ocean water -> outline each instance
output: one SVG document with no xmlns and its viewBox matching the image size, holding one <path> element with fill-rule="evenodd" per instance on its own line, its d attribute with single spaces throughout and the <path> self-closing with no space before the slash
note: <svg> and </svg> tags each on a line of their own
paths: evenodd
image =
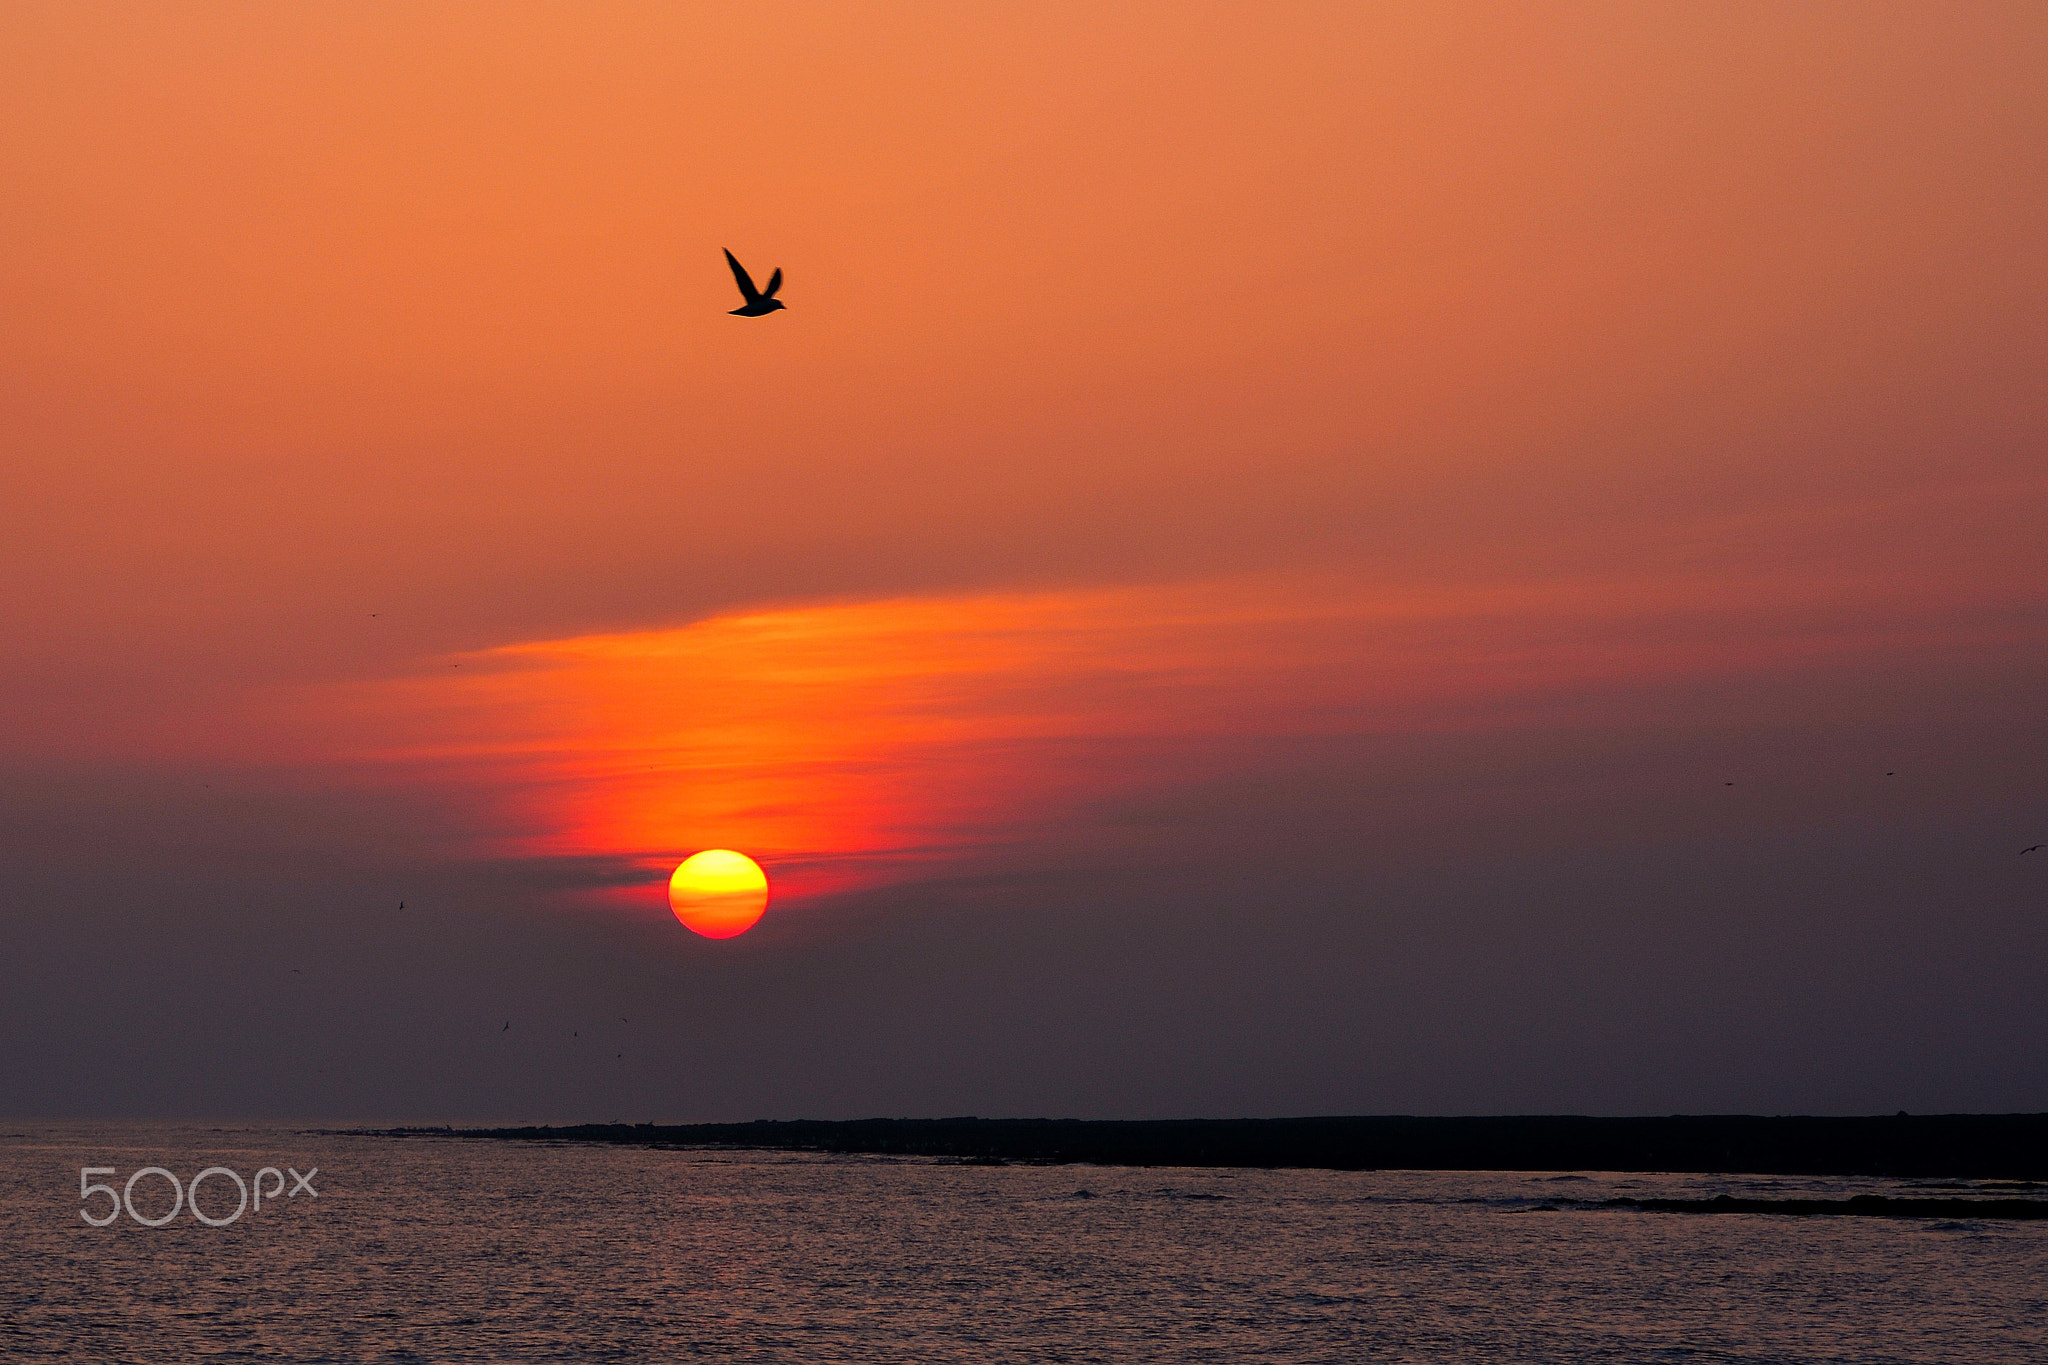
<svg viewBox="0 0 2048 1365">
<path fill-rule="evenodd" d="M 2048 1362 L 2048 1223 L 1668 1214 L 1572 1207 L 1604 1197 L 1809 1196 L 1930 1191 L 1928 1183 L 1698 1176 L 1272 1171 L 961 1165 L 930 1161 L 331 1136 L 278 1128 L 0 1123 L 0 1360 L 117 1362 L 954 1361 Z M 161 1228 L 142 1227 L 125 1212 L 98 1228 L 111 1197 L 79 1198 L 81 1166 L 116 1168 L 91 1180 L 121 1189 L 138 1168 L 164 1166 L 185 1183 L 202 1168 L 318 1170 L 310 1186 L 214 1228 L 181 1211 Z M 149 1174 L 132 1187 L 136 1215 L 156 1219 L 172 1208 L 171 1185 Z M 222 1220 L 236 1208 L 234 1182 L 215 1174 L 201 1186 L 200 1211 Z"/>
</svg>

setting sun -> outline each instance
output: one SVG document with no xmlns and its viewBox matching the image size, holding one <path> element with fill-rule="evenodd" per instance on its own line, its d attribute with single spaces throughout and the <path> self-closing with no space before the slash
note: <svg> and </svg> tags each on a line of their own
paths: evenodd
<svg viewBox="0 0 2048 1365">
<path fill-rule="evenodd" d="M 680 922 L 700 936 L 717 939 L 735 937 L 752 927 L 765 911 L 769 893 L 765 873 L 753 859 L 731 850 L 711 849 L 694 854 L 677 867 L 670 880 L 669 898 L 672 911 Z"/>
</svg>

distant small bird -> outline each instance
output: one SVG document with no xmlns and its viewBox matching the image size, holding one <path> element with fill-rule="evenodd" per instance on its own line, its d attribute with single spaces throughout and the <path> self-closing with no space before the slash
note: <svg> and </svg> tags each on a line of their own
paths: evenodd
<svg viewBox="0 0 2048 1365">
<path fill-rule="evenodd" d="M 506 1021 L 501 1030 L 501 1032 L 509 1030 L 510 1026 L 509 1021 Z"/>
<path fill-rule="evenodd" d="M 620 1022 L 629 1024 L 630 1020 L 622 1016 Z"/>
<path fill-rule="evenodd" d="M 2041 844 L 2037 844 L 2021 850 L 2020 857 L 2033 852 L 2042 850 L 2045 846 Z"/>
<path fill-rule="evenodd" d="M 1886 774 L 1887 777 L 1891 777 L 1896 775 L 1896 773 L 1892 771 L 1888 771 Z"/>
<path fill-rule="evenodd" d="M 1729 782 L 1724 782 L 1724 786 L 1732 787 L 1736 784 L 1731 781 L 1727 781 Z"/>
<path fill-rule="evenodd" d="M 301 969 L 290 969 L 290 974 L 302 974 Z"/>
<path fill-rule="evenodd" d="M 724 253 L 745 302 L 741 308 L 730 310 L 732 316 L 759 317 L 776 310 L 784 309 L 786 305 L 774 297 L 783 283 L 783 275 L 779 266 L 774 272 L 765 291 L 757 289 L 750 275 L 728 249 Z"/>
<path fill-rule="evenodd" d="M 616 1059 L 623 1059 L 623 1053 L 621 1052 L 616 1055 Z"/>
<path fill-rule="evenodd" d="M 399 902 L 398 909 L 402 911 L 405 907 L 405 904 L 402 900 Z"/>
</svg>

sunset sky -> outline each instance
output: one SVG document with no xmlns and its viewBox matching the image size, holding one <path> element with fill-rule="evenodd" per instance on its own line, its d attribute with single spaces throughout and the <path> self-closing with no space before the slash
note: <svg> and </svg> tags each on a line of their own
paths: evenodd
<svg viewBox="0 0 2048 1365">
<path fill-rule="evenodd" d="M 0 1113 L 430 1119 L 2048 1109 L 2048 854 L 2048 698 L 2048 11 L 2037 4 L 695 5 L 7 4 L 0 16 Z M 758 858 L 775 899 L 743 937 L 699 939 L 668 913 L 668 872 L 706 847 Z M 786 312 L 744 320 L 720 250 L 786 278 Z"/>
</svg>

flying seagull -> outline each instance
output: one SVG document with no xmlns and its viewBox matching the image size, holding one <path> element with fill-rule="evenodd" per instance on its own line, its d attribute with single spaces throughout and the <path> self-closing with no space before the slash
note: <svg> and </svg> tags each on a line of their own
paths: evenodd
<svg viewBox="0 0 2048 1365">
<path fill-rule="evenodd" d="M 2021 856 L 2043 849 L 2045 845 L 2037 844 L 2021 850 Z"/>
<path fill-rule="evenodd" d="M 510 1026 L 509 1021 L 506 1021 L 501 1030 L 501 1032 L 505 1031 L 509 1031 Z"/>
<path fill-rule="evenodd" d="M 765 291 L 757 289 L 750 275 L 728 248 L 724 254 L 745 301 L 744 306 L 730 311 L 733 316 L 758 317 L 787 306 L 774 297 L 782 285 L 783 277 L 779 266 L 774 272 Z"/>
</svg>

